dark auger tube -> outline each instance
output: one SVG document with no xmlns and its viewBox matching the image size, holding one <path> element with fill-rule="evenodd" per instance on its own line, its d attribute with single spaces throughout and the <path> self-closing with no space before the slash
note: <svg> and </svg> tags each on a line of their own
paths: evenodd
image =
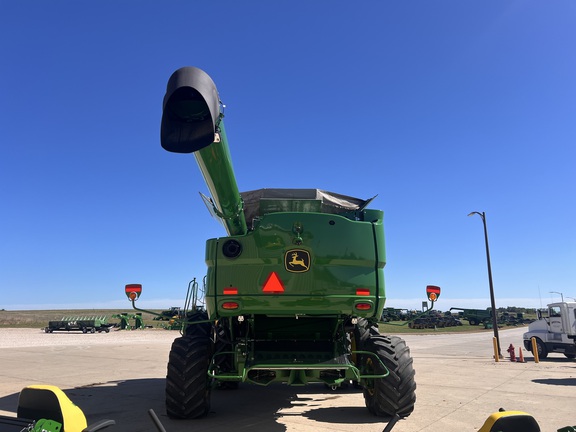
<svg viewBox="0 0 576 432">
<path fill-rule="evenodd" d="M 213 200 L 215 213 L 221 218 L 229 235 L 242 235 L 248 232 L 242 202 L 236 181 L 231 160 L 223 119 L 220 109 L 220 101 L 216 87 L 210 76 L 200 69 L 193 67 L 183 67 L 174 72 L 168 82 L 166 94 L 164 98 L 161 126 L 161 146 L 168 151 L 180 153 L 194 153 L 196 159 Z"/>
</svg>

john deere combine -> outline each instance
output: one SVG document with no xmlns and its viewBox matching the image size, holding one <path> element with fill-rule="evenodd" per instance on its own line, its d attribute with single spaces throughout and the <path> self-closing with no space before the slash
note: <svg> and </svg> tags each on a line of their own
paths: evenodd
<svg viewBox="0 0 576 432">
<path fill-rule="evenodd" d="M 218 92 L 212 79 L 200 69 L 187 67 L 177 70 L 169 79 L 163 105 L 161 144 L 168 152 L 193 153 L 212 197 L 203 197 L 211 211 L 224 225 L 228 236 L 208 240 L 206 244 L 207 274 L 200 292 L 204 293 L 205 308 L 194 304 L 183 325 L 183 336 L 174 340 L 169 357 L 166 386 L 167 414 L 175 418 L 198 418 L 209 412 L 211 389 L 216 386 L 235 388 L 241 381 L 264 386 L 276 382 L 298 386 L 310 383 L 323 383 L 333 388 L 350 381 L 362 388 L 368 410 L 378 416 L 407 416 L 414 410 L 416 386 L 410 350 L 400 337 L 380 335 L 377 324 L 385 303 L 384 275 L 385 257 L 383 211 L 366 208 L 370 201 L 316 189 L 265 189 L 240 193 L 233 171 Z"/>
</svg>

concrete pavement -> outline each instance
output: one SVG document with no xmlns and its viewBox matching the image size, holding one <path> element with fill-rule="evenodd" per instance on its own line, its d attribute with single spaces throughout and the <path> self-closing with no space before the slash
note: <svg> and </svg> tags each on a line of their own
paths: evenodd
<svg viewBox="0 0 576 432">
<path fill-rule="evenodd" d="M 350 389 L 331 391 L 319 384 L 302 387 L 242 385 L 235 391 L 213 391 L 211 413 L 201 420 L 176 421 L 166 418 L 164 410 L 164 380 L 169 349 L 178 332 L 155 330 L 101 334 L 46 334 L 30 329 L 15 346 L 2 347 L 10 329 L 0 329 L 0 414 L 15 415 L 18 393 L 26 385 L 40 383 L 58 385 L 84 411 L 90 423 L 107 418 L 116 420 L 117 426 L 108 430 L 155 431 L 147 413 L 147 409 L 154 408 L 168 432 L 247 430 L 252 432 L 355 431 L 359 428 L 364 432 L 383 431 L 387 420 L 371 416 L 366 409 L 361 391 Z M 528 353 L 524 353 L 528 363 L 511 363 L 506 359 L 497 363 L 492 358 L 492 333 L 488 332 L 468 334 L 404 335 L 411 349 L 416 371 L 417 393 L 416 409 L 413 414 L 396 425 L 393 432 L 432 431 L 454 432 L 477 431 L 491 412 L 497 411 L 501 407 L 511 410 L 527 411 L 537 419 L 543 432 L 552 432 L 564 426 L 576 425 L 576 362 L 554 354 L 537 365 Z M 500 331 L 503 355 L 511 342 L 518 350 L 524 328 Z"/>
</svg>

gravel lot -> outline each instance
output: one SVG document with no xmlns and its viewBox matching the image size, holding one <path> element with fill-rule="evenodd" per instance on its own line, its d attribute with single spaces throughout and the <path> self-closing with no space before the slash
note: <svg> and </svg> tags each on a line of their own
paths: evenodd
<svg viewBox="0 0 576 432">
<path fill-rule="evenodd" d="M 129 331 L 123 330 L 112 330 L 108 333 L 103 332 L 99 333 L 63 332 L 45 333 L 44 330 L 24 328 L 0 328 L 0 349 L 7 348 L 40 347 L 50 346 L 93 345 L 107 345 L 146 344 L 170 341 L 181 335 L 178 331 L 172 331 L 161 329 L 150 329 Z"/>
</svg>

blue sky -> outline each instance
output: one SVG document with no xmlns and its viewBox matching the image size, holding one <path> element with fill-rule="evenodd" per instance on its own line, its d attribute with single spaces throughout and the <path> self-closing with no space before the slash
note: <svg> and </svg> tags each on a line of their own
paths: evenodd
<svg viewBox="0 0 576 432">
<path fill-rule="evenodd" d="M 129 307 L 122 290 L 126 283 L 143 283 L 141 306 L 162 308 L 182 304 L 189 279 L 204 277 L 204 241 L 225 234 L 221 226 L 210 217 L 197 193 L 207 191 L 192 155 L 167 154 L 158 143 L 162 101 L 169 75 L 180 66 L 199 66 L 212 76 L 226 106 L 226 128 L 240 190 L 268 187 L 318 188 L 363 198 L 379 195 L 371 207 L 384 209 L 387 247 L 386 285 L 389 307 L 419 307 L 428 283 L 443 287 L 437 308 L 490 306 L 482 220 L 471 211 L 486 212 L 497 306 L 538 306 L 561 298 L 550 290 L 576 297 L 576 241 L 574 188 L 576 181 L 576 4 L 572 1 L 447 0 L 381 1 L 298 0 L 288 1 L 52 1 L 0 0 L 0 308 L 21 309 L 85 307 Z"/>
</svg>

